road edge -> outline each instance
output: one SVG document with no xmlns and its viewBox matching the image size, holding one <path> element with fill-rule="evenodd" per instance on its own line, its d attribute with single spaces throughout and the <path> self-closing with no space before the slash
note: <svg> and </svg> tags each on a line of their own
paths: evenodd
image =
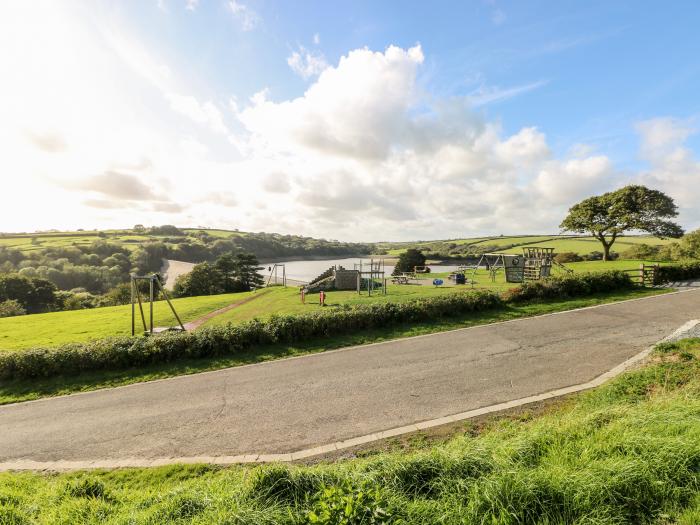
<svg viewBox="0 0 700 525">
<path fill-rule="evenodd" d="M 20 460 L 0 462 L 0 471 L 60 471 L 127 468 L 144 468 L 180 464 L 211 464 L 224 466 L 239 464 L 288 463 L 320 456 L 390 438 L 482 416 L 595 388 L 614 378 L 644 361 L 659 343 L 676 341 L 700 330 L 700 320 L 690 320 L 654 345 L 647 348 L 606 372 L 587 382 L 459 413 L 402 426 L 391 429 L 301 450 L 290 453 L 264 454 L 252 454 L 228 456 L 201 456 L 147 459 L 131 458 L 82 461 L 48 461 Z"/>
</svg>

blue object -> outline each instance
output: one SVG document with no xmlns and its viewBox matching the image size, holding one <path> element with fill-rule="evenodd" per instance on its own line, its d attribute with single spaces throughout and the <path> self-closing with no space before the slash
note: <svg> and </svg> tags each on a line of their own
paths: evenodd
<svg viewBox="0 0 700 525">
<path fill-rule="evenodd" d="M 443 284 L 443 280 L 437 278 L 433 280 L 433 284 L 436 286 L 439 286 Z"/>
</svg>

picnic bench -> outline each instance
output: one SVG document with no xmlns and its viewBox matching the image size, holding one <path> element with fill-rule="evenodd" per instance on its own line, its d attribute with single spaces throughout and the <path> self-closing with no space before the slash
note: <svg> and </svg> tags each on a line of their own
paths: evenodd
<svg viewBox="0 0 700 525">
<path fill-rule="evenodd" d="M 415 280 L 416 278 L 415 274 L 410 272 L 405 272 L 392 277 L 392 283 L 397 284 L 409 284 L 409 280 Z"/>
</svg>

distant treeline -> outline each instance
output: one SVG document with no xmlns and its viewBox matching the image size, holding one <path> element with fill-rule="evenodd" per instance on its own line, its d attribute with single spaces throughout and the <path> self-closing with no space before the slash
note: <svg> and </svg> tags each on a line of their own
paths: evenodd
<svg viewBox="0 0 700 525">
<path fill-rule="evenodd" d="M 23 251 L 9 247 L 0 246 L 0 276 L 22 278 L 5 282 L 8 288 L 17 286 L 23 290 L 19 304 L 26 312 L 82 308 L 122 303 L 129 298 L 128 285 L 129 275 L 159 272 L 164 258 L 196 263 L 212 262 L 227 254 L 252 254 L 258 259 L 281 259 L 293 257 L 318 256 L 338 257 L 368 254 L 373 247 L 366 244 L 348 243 L 290 235 L 231 232 L 231 237 L 223 237 L 204 230 L 186 231 L 170 225 L 147 228 L 137 225 L 132 231 L 98 232 L 97 239 L 89 244 L 69 244 Z M 51 284 L 60 293 L 50 301 L 34 302 L 30 300 L 33 285 L 45 290 L 47 284 Z M 119 236 L 126 234 L 155 236 L 148 240 L 134 243 L 132 239 L 122 241 Z M 4 315 L 13 315 L 20 310 L 13 304 L 6 304 Z M 11 293 L 5 300 L 15 297 Z"/>
</svg>

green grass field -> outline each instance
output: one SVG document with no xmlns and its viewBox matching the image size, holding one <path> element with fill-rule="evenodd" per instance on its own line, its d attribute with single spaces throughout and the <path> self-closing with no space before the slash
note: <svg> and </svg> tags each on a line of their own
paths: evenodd
<svg viewBox="0 0 700 525">
<path fill-rule="evenodd" d="M 645 367 L 631 371 L 594 390 L 543 406 L 461 423 L 442 433 L 423 432 L 370 445 L 343 458 L 310 465 L 229 466 L 181 465 L 148 469 L 101 470 L 66 473 L 0 473 L 0 524 L 40 524 L 73 523 L 106 525 L 132 523 L 296 525 L 306 523 L 459 525 L 570 524 L 627 524 L 688 525 L 700 523 L 700 340 L 691 340 L 659 348 Z"/>
<path fill-rule="evenodd" d="M 131 335 L 131 309 L 130 305 L 90 309 L 48 313 L 4 318 L 0 318 L 0 350 L 55 345 L 70 342 L 76 342 L 111 336 Z M 210 312 L 250 296 L 251 292 L 175 299 L 173 303 L 183 322 L 190 321 Z M 177 322 L 165 301 L 156 301 L 154 305 L 154 326 L 175 326 Z M 144 327 L 137 324 L 137 331 L 142 332 Z M 144 313 L 148 318 L 148 307 L 146 303 Z M 137 323 L 141 322 L 137 310 Z"/>
<path fill-rule="evenodd" d="M 519 236 L 509 236 L 481 237 L 435 241 L 423 241 L 412 243 L 380 243 L 380 247 L 386 249 L 388 256 L 397 256 L 408 248 L 417 248 L 426 247 L 433 243 L 449 243 L 457 245 L 472 245 L 476 249 L 487 245 L 492 246 L 494 251 L 503 251 L 507 253 L 522 253 L 522 247 L 531 245 L 553 247 L 556 252 L 573 252 L 583 255 L 602 250 L 600 243 L 595 238 L 588 236 L 560 235 L 523 235 Z M 613 246 L 613 250 L 619 253 L 624 251 L 632 245 L 643 243 L 656 246 L 671 243 L 675 239 L 662 239 L 646 235 L 620 237 Z M 509 245 L 518 245 L 511 248 Z"/>
</svg>

